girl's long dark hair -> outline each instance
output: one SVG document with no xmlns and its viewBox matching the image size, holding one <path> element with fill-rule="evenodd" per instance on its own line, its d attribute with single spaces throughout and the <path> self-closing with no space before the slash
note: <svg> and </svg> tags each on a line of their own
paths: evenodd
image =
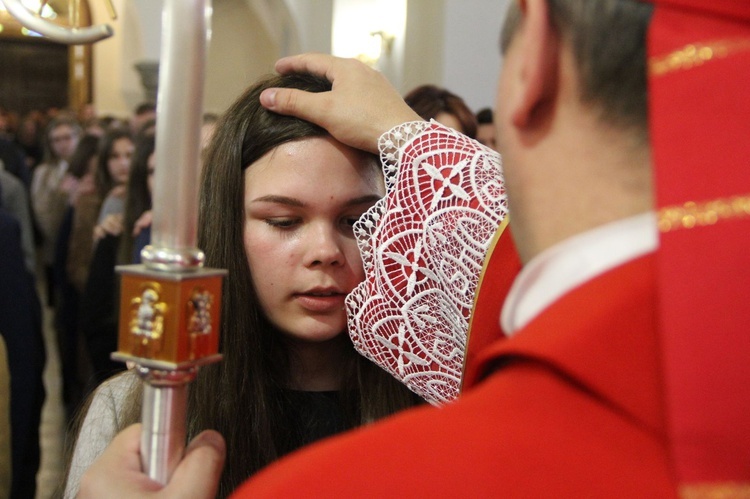
<svg viewBox="0 0 750 499">
<path fill-rule="evenodd" d="M 290 425 L 283 403 L 288 380 L 290 351 L 283 338 L 264 317 L 254 289 L 243 242 L 244 208 L 244 169 L 276 146 L 296 139 L 327 135 L 324 130 L 307 122 L 267 111 L 258 103 L 262 89 L 273 87 L 290 87 L 315 92 L 330 91 L 331 84 L 323 79 L 307 75 L 271 76 L 250 88 L 226 112 L 220 120 L 204 160 L 199 210 L 198 245 L 206 254 L 206 267 L 227 269 L 222 300 L 220 352 L 225 356 L 221 362 L 201 368 L 195 381 L 190 385 L 188 404 L 188 439 L 205 429 L 217 429 L 227 441 L 227 457 L 218 492 L 219 497 L 227 496 L 252 474 L 279 457 L 283 453 Z M 348 343 L 347 358 L 342 365 L 343 387 L 340 400 L 349 427 L 360 426 L 419 403 L 420 399 L 387 373 L 356 353 L 345 334 L 341 340 Z M 140 389 L 135 389 L 120 422 L 122 428 L 138 419 L 140 404 Z"/>
<path fill-rule="evenodd" d="M 69 165 L 68 172 L 76 178 L 80 179 L 89 172 L 89 161 L 98 154 L 99 144 L 99 137 L 94 135 L 86 134 L 80 140 L 76 148 L 69 161 Z"/>
<path fill-rule="evenodd" d="M 477 129 L 477 120 L 474 114 L 462 98 L 448 90 L 431 84 L 426 84 L 412 89 L 404 98 L 405 102 L 418 114 L 425 120 L 435 119 L 440 113 L 452 114 L 461 125 L 463 134 L 476 139 Z"/>
<path fill-rule="evenodd" d="M 148 159 L 155 150 L 155 135 L 139 135 L 136 141 L 129 174 L 128 187 L 125 203 L 123 221 L 123 231 L 121 235 L 118 252 L 118 264 L 128 264 L 132 263 L 134 244 L 133 229 L 138 218 L 146 211 L 151 209 L 152 205 L 151 193 L 148 188 Z"/>
</svg>

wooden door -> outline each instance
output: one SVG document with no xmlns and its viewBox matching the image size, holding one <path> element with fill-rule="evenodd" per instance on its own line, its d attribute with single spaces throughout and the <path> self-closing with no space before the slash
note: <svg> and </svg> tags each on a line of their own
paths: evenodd
<svg viewBox="0 0 750 499">
<path fill-rule="evenodd" d="M 28 39 L 0 38 L 0 107 L 23 114 L 34 109 L 44 110 L 51 107 L 66 108 L 69 104 L 68 86 L 69 80 L 69 65 L 68 46 L 39 39 Z"/>
</svg>

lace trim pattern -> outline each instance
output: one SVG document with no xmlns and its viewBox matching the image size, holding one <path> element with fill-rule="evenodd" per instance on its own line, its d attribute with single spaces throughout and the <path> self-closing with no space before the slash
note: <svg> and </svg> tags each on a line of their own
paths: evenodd
<svg viewBox="0 0 750 499">
<path fill-rule="evenodd" d="M 458 395 L 471 310 L 478 281 L 492 237 L 508 212 L 499 154 L 460 134 L 433 121 L 403 124 L 380 137 L 380 147 L 386 181 L 386 196 L 363 215 L 354 227 L 367 278 L 347 296 L 348 327 L 355 349 L 405 383 L 408 387 L 431 403 L 438 404 L 455 399 Z"/>
<path fill-rule="evenodd" d="M 385 133 L 379 138 L 379 148 L 381 161 L 384 171 L 387 190 L 389 192 L 393 188 L 393 184 L 397 178 L 396 172 L 398 168 L 398 164 L 402 150 L 408 142 L 421 133 L 430 128 L 433 122 L 423 121 L 417 121 L 413 122 L 408 122 L 397 126 Z"/>
</svg>

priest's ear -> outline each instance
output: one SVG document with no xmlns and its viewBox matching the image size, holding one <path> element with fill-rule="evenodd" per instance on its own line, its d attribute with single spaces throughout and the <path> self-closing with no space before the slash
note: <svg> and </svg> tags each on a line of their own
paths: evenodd
<svg viewBox="0 0 750 499">
<path fill-rule="evenodd" d="M 549 8 L 546 0 L 518 0 L 517 25 L 507 48 L 506 59 L 510 64 L 504 65 L 503 71 L 509 70 L 513 89 L 509 98 L 503 105 L 508 107 L 512 123 L 519 128 L 539 125 L 548 119 L 555 100 L 559 84 L 559 76 L 558 72 L 560 51 L 559 35 L 550 22 Z"/>
</svg>

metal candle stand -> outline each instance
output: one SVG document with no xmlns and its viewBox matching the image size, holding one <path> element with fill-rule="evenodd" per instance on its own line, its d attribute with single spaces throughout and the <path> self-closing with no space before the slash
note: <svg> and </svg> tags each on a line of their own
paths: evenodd
<svg viewBox="0 0 750 499">
<path fill-rule="evenodd" d="M 209 0 L 163 0 L 161 54 L 157 100 L 156 163 L 153 192 L 152 243 L 141 252 L 144 265 L 118 267 L 121 279 L 120 318 L 118 349 L 112 358 L 133 363 L 144 382 L 142 417 L 141 453 L 143 469 L 155 481 L 166 483 L 182 457 L 186 439 L 186 408 L 188 383 L 194 379 L 199 366 L 220 360 L 218 352 L 222 281 L 225 270 L 203 268 L 203 253 L 195 247 L 197 220 L 199 162 L 204 75 L 211 9 Z"/>
</svg>

